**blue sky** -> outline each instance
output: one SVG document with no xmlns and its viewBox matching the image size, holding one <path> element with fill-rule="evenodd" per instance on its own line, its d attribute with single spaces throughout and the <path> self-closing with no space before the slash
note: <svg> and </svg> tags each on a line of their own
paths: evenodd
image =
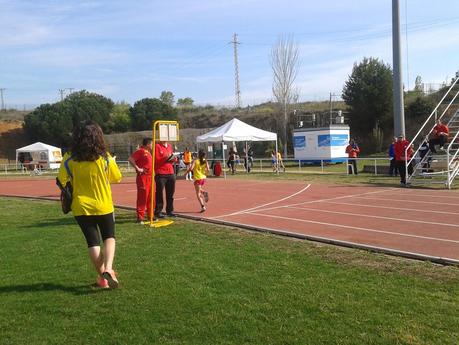
<svg viewBox="0 0 459 345">
<path fill-rule="evenodd" d="M 233 33 L 238 33 L 241 98 L 244 106 L 272 100 L 272 73 L 269 61 L 270 50 L 281 35 L 292 35 L 299 46 L 301 66 L 296 82 L 300 90 L 300 101 L 328 99 L 330 92 L 340 94 L 344 82 L 351 72 L 354 63 L 371 56 L 392 64 L 391 20 L 391 0 L 297 0 L 207 0 L 129 1 L 83 0 L 79 1 L 59 0 L 0 0 L 0 88 L 6 88 L 5 99 L 8 106 L 20 107 L 58 101 L 60 96 L 58 90 L 67 88 L 84 89 L 102 94 L 116 101 L 134 102 L 145 97 L 158 97 L 163 89 L 172 91 L 176 98 L 191 97 L 199 104 L 234 105 L 234 76 L 233 49 L 230 43 Z M 413 87 L 416 76 L 420 75 L 425 83 L 440 83 L 452 77 L 459 68 L 459 0 L 400 0 L 403 35 L 403 75 L 405 86 Z"/>
</svg>

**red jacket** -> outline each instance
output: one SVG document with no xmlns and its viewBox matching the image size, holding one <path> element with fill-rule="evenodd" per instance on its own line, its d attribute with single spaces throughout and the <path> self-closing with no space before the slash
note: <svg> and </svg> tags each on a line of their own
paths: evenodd
<svg viewBox="0 0 459 345">
<path fill-rule="evenodd" d="M 155 174 L 166 175 L 170 174 L 174 174 L 174 170 L 173 163 L 167 161 L 169 157 L 173 154 L 173 149 L 171 144 L 166 145 L 158 142 L 155 146 Z"/>
<path fill-rule="evenodd" d="M 447 125 L 441 124 L 437 124 L 434 128 L 432 133 L 435 137 L 439 137 L 441 134 L 439 133 L 444 133 L 447 137 L 449 134 L 449 129 Z"/>
<path fill-rule="evenodd" d="M 357 158 L 358 154 L 360 151 L 359 147 L 357 145 L 351 146 L 353 145 L 348 145 L 345 150 L 345 151 L 348 155 L 349 158 Z"/>
<path fill-rule="evenodd" d="M 143 147 L 141 147 L 132 154 L 132 158 L 134 159 L 136 165 L 140 168 L 144 170 L 143 174 L 146 175 L 151 175 L 152 173 L 151 169 L 152 167 L 152 157 L 150 152 Z"/>
<path fill-rule="evenodd" d="M 394 144 L 394 148 L 395 160 L 398 161 L 405 161 L 405 148 L 410 147 L 407 152 L 407 156 L 406 160 L 409 160 L 413 151 L 409 142 L 409 141 L 405 140 L 399 141 L 397 140 Z"/>
</svg>

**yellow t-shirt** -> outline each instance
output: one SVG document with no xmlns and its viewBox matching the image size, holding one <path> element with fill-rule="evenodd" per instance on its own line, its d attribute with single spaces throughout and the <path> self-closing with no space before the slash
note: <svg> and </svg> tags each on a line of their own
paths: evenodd
<svg viewBox="0 0 459 345">
<path fill-rule="evenodd" d="M 206 178 L 207 162 L 205 159 L 202 165 L 199 159 L 196 159 L 194 162 L 193 175 L 194 180 L 201 180 Z"/>
<path fill-rule="evenodd" d="M 103 215 L 108 214 L 114 211 L 110 183 L 115 183 L 120 182 L 122 175 L 114 159 L 109 155 L 107 156 L 108 160 L 103 157 L 99 157 L 96 161 L 76 161 L 72 158 L 70 153 L 66 153 L 63 158 L 59 171 L 58 178 L 64 186 L 69 180 L 73 187 L 73 195 L 71 207 L 74 216 L 87 215 Z M 66 162 L 72 176 L 69 176 L 65 166 Z"/>
</svg>

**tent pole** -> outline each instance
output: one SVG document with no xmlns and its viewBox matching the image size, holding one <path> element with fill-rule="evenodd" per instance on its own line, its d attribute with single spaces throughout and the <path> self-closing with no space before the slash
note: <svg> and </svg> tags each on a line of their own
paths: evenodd
<svg viewBox="0 0 459 345">
<path fill-rule="evenodd" d="M 245 143 L 245 153 L 246 169 L 246 173 L 250 172 L 248 171 L 249 167 L 248 154 L 248 149 L 247 140 Z"/>
<path fill-rule="evenodd" d="M 276 169 L 276 173 L 279 174 L 279 168 L 278 153 L 278 143 L 276 138 L 276 145 L 275 143 L 276 149 L 275 153 Z"/>
<path fill-rule="evenodd" d="M 225 161 L 224 146 L 224 141 L 222 141 L 222 157 L 223 161 L 222 164 L 222 168 L 224 173 L 224 177 L 226 180 L 226 168 Z"/>
</svg>

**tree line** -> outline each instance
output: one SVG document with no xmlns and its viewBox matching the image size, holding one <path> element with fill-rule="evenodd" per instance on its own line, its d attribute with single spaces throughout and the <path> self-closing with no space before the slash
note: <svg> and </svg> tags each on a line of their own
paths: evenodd
<svg viewBox="0 0 459 345">
<path fill-rule="evenodd" d="M 238 117 L 255 126 L 278 133 L 279 137 L 283 137 L 283 127 L 279 124 L 287 120 L 288 137 L 292 136 L 295 123 L 294 115 L 290 112 L 286 115 L 285 111 L 276 111 L 276 106 L 281 102 L 267 103 L 254 107 L 217 109 L 210 105 L 204 106 L 195 106 L 192 98 L 181 98 L 176 101 L 172 91 L 163 91 L 158 98 L 145 98 L 135 102 L 132 106 L 124 102 L 116 103 L 104 96 L 83 90 L 71 94 L 61 101 L 53 104 L 43 104 L 24 117 L 24 129 L 31 140 L 39 140 L 58 146 L 64 147 L 69 145 L 73 127 L 90 118 L 99 123 L 106 134 L 133 131 L 150 130 L 152 122 L 156 120 L 179 120 L 182 127 L 207 128 L 219 126 L 233 117 Z M 351 131 L 351 135 L 361 143 L 365 153 L 381 152 L 390 141 L 393 134 L 393 116 L 392 71 L 390 66 L 379 59 L 369 57 L 355 64 L 342 90 L 342 97 L 345 103 L 347 116 Z M 414 90 L 405 92 L 405 112 L 407 136 L 411 135 L 431 112 L 442 95 L 442 91 L 427 96 L 421 90 L 421 80 L 418 76 Z M 301 108 L 301 104 L 295 104 L 296 109 Z M 293 152 L 293 147 L 289 145 L 289 152 Z"/>
</svg>

